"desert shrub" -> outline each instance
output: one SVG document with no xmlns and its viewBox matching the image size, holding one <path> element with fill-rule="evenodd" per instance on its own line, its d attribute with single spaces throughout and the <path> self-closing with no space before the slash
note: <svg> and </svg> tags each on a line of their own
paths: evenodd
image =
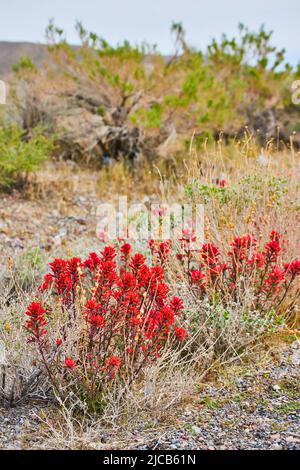
<svg viewBox="0 0 300 470">
<path fill-rule="evenodd" d="M 29 336 L 29 341 L 35 348 L 38 362 L 43 364 L 54 389 L 60 397 L 65 397 L 70 390 L 78 396 L 89 408 L 96 410 L 102 409 L 105 398 L 105 392 L 113 386 L 125 385 L 129 386 L 143 375 L 148 366 L 157 360 L 165 348 L 176 349 L 181 341 L 185 340 L 187 333 L 179 324 L 184 302 L 178 297 L 170 298 L 168 285 L 164 281 L 164 269 L 160 266 L 148 266 L 143 255 L 138 253 L 132 256 L 130 244 L 125 244 L 120 249 L 120 262 L 118 267 L 116 261 L 117 253 L 114 247 L 105 246 L 100 256 L 92 252 L 85 261 L 75 258 L 69 260 L 56 259 L 50 264 L 51 272 L 45 276 L 44 282 L 40 287 L 40 292 L 49 292 L 49 297 L 43 301 L 32 302 L 28 307 L 26 313 L 28 319 L 25 326 Z"/>
<path fill-rule="evenodd" d="M 37 71 L 37 67 L 36 66 L 33 62 L 30 56 L 22 56 L 14 65 L 13 63 L 12 70 L 16 73 L 18 73 L 25 70 L 33 72 L 35 72 Z"/>
<path fill-rule="evenodd" d="M 25 185 L 29 174 L 37 170 L 53 147 L 52 139 L 44 136 L 40 128 L 35 128 L 30 136 L 26 135 L 22 129 L 15 125 L 11 125 L 7 127 L 0 127 L 0 185 L 4 188 L 8 188 L 14 185 Z"/>
</svg>

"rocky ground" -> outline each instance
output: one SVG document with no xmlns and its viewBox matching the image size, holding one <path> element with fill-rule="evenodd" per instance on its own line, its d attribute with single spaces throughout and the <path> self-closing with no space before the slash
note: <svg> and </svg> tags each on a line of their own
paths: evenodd
<svg viewBox="0 0 300 470">
<path fill-rule="evenodd" d="M 258 364 L 247 365 L 237 370 L 233 368 L 228 370 L 228 374 L 216 383 L 204 384 L 198 396 L 182 413 L 179 418 L 179 425 L 163 434 L 158 438 L 154 438 L 151 444 L 139 447 L 145 449 L 207 449 L 211 450 L 234 449 L 300 449 L 300 369 L 300 341 L 295 341 L 279 355 L 275 357 L 263 368 Z"/>
<path fill-rule="evenodd" d="M 97 189 L 97 172 L 86 172 L 73 175 L 71 182 L 67 177 L 70 170 L 66 168 L 66 175 L 63 168 L 57 172 L 49 170 L 49 178 L 47 172 L 43 177 L 45 184 L 39 183 L 40 193 L 31 198 L 29 193 L 27 197 L 15 191 L 10 194 L 3 195 L 0 199 L 0 254 L 4 256 L 12 255 L 15 259 L 33 246 L 51 254 L 56 252 L 62 248 L 75 248 L 78 243 L 97 244 L 96 229 L 96 212 L 99 201 Z M 49 180 L 55 173 L 56 177 L 53 182 Z"/>
<path fill-rule="evenodd" d="M 120 447 L 144 450 L 207 449 L 211 450 L 234 449 L 295 450 L 300 448 L 300 388 L 299 384 L 300 346 L 299 339 L 284 346 L 280 353 L 270 353 L 266 361 L 244 365 L 240 366 L 230 366 L 212 380 L 202 384 L 186 406 L 181 408 L 173 425 L 162 425 L 161 429 L 150 431 L 140 428 L 134 430 L 126 444 L 120 444 Z M 45 436 L 45 429 L 39 417 L 47 412 L 47 407 L 42 409 L 40 405 L 27 405 L 23 407 L 0 411 L 0 445 L 1 449 L 47 448 L 47 444 L 40 438 L 42 426 Z M 114 438 L 111 443 L 106 438 L 106 443 L 95 448 L 115 449 L 119 448 Z"/>
</svg>

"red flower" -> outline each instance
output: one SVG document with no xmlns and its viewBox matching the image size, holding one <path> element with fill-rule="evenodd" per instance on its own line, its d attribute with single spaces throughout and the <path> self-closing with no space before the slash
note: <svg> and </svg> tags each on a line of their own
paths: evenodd
<svg viewBox="0 0 300 470">
<path fill-rule="evenodd" d="M 80 258 L 74 258 L 67 260 L 58 258 L 49 264 L 52 272 L 47 274 L 44 278 L 44 283 L 40 286 L 40 290 L 46 290 L 52 286 L 58 295 L 63 297 L 63 302 L 67 304 L 71 303 L 75 301 L 75 289 L 81 277 L 85 276 L 80 270 L 82 264 Z"/>
<path fill-rule="evenodd" d="M 271 241 L 274 240 L 278 242 L 280 241 L 281 237 L 281 236 L 277 231 L 273 230 L 270 235 L 270 239 Z"/>
<path fill-rule="evenodd" d="M 103 316 L 99 315 L 91 315 L 88 321 L 92 326 L 96 328 L 100 328 L 104 326 L 105 324 L 105 318 Z"/>
<path fill-rule="evenodd" d="M 99 313 L 102 309 L 102 305 L 95 300 L 93 299 L 89 300 L 88 300 L 84 306 L 85 313 L 89 314 L 90 315 L 95 315 Z"/>
<path fill-rule="evenodd" d="M 127 272 L 121 276 L 121 282 L 120 284 L 121 288 L 127 291 L 135 289 L 137 282 L 136 277 L 133 273 L 129 272 Z"/>
<path fill-rule="evenodd" d="M 284 280 L 284 273 L 278 266 L 274 266 L 268 277 L 265 282 L 266 287 L 268 288 L 277 290 L 281 288 L 281 285 Z"/>
<path fill-rule="evenodd" d="M 152 284 L 150 289 L 151 297 L 152 295 L 156 302 L 156 303 L 160 305 L 166 301 L 169 290 L 169 288 L 166 284 L 162 283 L 158 283 L 156 284 Z"/>
<path fill-rule="evenodd" d="M 235 262 L 240 262 L 248 258 L 248 255 L 251 248 L 256 246 L 257 242 L 257 241 L 253 236 L 248 234 L 241 237 L 235 237 L 233 242 L 229 245 L 233 248 L 232 249 L 228 254 L 232 256 L 233 257 Z"/>
<path fill-rule="evenodd" d="M 182 299 L 176 296 L 174 296 L 171 300 L 170 305 L 176 314 L 181 314 L 184 307 L 184 305 Z"/>
<path fill-rule="evenodd" d="M 274 239 L 265 245 L 265 247 L 267 256 L 269 261 L 274 262 L 276 262 L 278 258 L 278 256 L 281 250 L 280 242 Z"/>
<path fill-rule="evenodd" d="M 44 315 L 46 312 L 46 311 L 42 305 L 38 302 L 32 302 L 28 307 L 26 312 L 25 314 L 33 319 L 43 319 Z"/>
<path fill-rule="evenodd" d="M 249 260 L 249 264 L 251 265 L 255 265 L 257 268 L 261 268 L 264 266 L 265 262 L 265 254 L 260 252 L 255 252 Z"/>
<path fill-rule="evenodd" d="M 199 270 L 194 270 L 192 271 L 191 272 L 191 278 L 192 284 L 203 287 L 205 284 L 204 280 L 206 275 Z"/>
<path fill-rule="evenodd" d="M 101 262 L 100 258 L 97 253 L 93 252 L 91 252 L 88 257 L 86 261 L 83 264 L 83 266 L 93 272 L 100 266 Z"/>
<path fill-rule="evenodd" d="M 209 244 L 204 244 L 200 252 L 202 258 L 205 262 L 209 264 L 216 263 L 220 254 L 220 252 L 219 248 L 212 243 L 207 243 Z"/>
<path fill-rule="evenodd" d="M 285 272 L 293 277 L 293 278 L 299 275 L 300 275 L 300 260 L 295 259 L 290 263 L 286 263 L 284 264 L 284 268 Z"/>
<path fill-rule="evenodd" d="M 186 339 L 187 335 L 187 333 L 185 329 L 181 327 L 175 327 L 174 330 L 175 338 L 176 336 L 177 340 L 182 341 Z"/>
<path fill-rule="evenodd" d="M 130 267 L 134 270 L 137 270 L 141 268 L 144 264 L 146 259 L 144 255 L 140 254 L 135 254 L 131 259 L 130 263 Z"/>
<path fill-rule="evenodd" d="M 66 357 L 65 360 L 65 366 L 70 369 L 75 369 L 73 368 L 77 367 L 77 365 L 76 361 L 69 357 Z"/>
<path fill-rule="evenodd" d="M 118 276 L 116 272 L 116 263 L 113 261 L 109 260 L 101 263 L 101 273 L 99 277 L 102 281 L 111 285 L 118 279 Z"/>
<path fill-rule="evenodd" d="M 113 261 L 116 256 L 116 252 L 114 247 L 110 246 L 106 246 L 101 253 L 102 257 L 102 259 L 104 262 L 109 261 Z"/>
<path fill-rule="evenodd" d="M 158 257 L 158 261 L 160 264 L 164 264 L 167 261 L 169 253 L 170 253 L 172 245 L 171 240 L 167 240 L 167 241 L 159 243 L 157 247 L 156 252 Z"/>
<path fill-rule="evenodd" d="M 162 282 L 164 279 L 164 269 L 160 266 L 155 266 L 150 269 L 151 274 L 151 278 L 152 282 L 154 280 L 157 282 Z"/>
<path fill-rule="evenodd" d="M 123 254 L 126 259 L 127 259 L 130 254 L 132 249 L 131 244 L 127 243 L 126 243 L 122 245 L 120 249 L 121 253 Z"/>
<path fill-rule="evenodd" d="M 222 179 L 218 181 L 219 186 L 225 188 L 223 187 L 227 186 L 228 183 L 227 182 L 225 179 Z"/>
<path fill-rule="evenodd" d="M 28 307 L 25 314 L 31 318 L 25 322 L 25 327 L 32 336 L 28 339 L 31 342 L 41 341 L 43 336 L 48 332 L 44 327 L 48 322 L 45 317 L 46 309 L 38 302 L 32 302 Z"/>
<path fill-rule="evenodd" d="M 52 284 L 53 278 L 52 274 L 49 273 L 44 276 L 44 283 L 39 286 L 39 290 L 43 292 L 44 291 L 48 290 Z"/>
<path fill-rule="evenodd" d="M 107 367 L 115 367 L 120 368 L 122 364 L 122 362 L 120 358 L 117 356 L 116 355 L 109 357 L 107 360 Z"/>
<path fill-rule="evenodd" d="M 57 338 L 56 341 L 56 345 L 59 347 L 62 343 L 62 339 L 61 338 Z"/>
<path fill-rule="evenodd" d="M 164 326 L 168 326 L 173 324 L 174 322 L 174 317 L 175 315 L 173 309 L 169 306 L 163 306 L 159 312 L 159 316 L 161 317 L 161 321 L 163 322 Z"/>
<path fill-rule="evenodd" d="M 228 265 L 225 263 L 221 263 L 218 265 L 213 265 L 209 268 L 208 275 L 212 278 L 214 279 L 222 274 L 228 269 Z"/>
</svg>

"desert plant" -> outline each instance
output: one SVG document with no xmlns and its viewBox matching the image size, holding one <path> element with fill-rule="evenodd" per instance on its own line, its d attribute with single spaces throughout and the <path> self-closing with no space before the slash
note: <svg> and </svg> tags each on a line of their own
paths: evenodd
<svg viewBox="0 0 300 470">
<path fill-rule="evenodd" d="M 50 264 L 51 270 L 40 287 L 41 292 L 49 291 L 51 297 L 46 301 L 31 302 L 25 314 L 30 318 L 26 321 L 25 327 L 29 335 L 29 341 L 35 345 L 39 362 L 43 364 L 56 393 L 61 397 L 71 390 L 79 395 L 91 409 L 101 409 L 106 391 L 115 384 L 130 385 L 141 377 L 148 366 L 158 359 L 165 348 L 177 348 L 178 343 L 185 340 L 187 333 L 180 325 L 180 318 L 183 308 L 182 300 L 177 297 L 169 298 L 169 288 L 164 281 L 164 269 L 160 266 L 148 266 L 143 255 L 138 253 L 132 256 L 131 247 L 127 242 L 120 249 L 120 265 L 118 269 L 115 260 L 117 254 L 115 248 L 106 246 L 100 256 L 92 252 L 85 261 L 75 258 L 69 260 L 57 259 Z M 56 304 L 50 302 L 53 296 Z"/>
<path fill-rule="evenodd" d="M 8 188 L 14 185 L 21 186 L 26 183 L 29 174 L 36 171 L 53 148 L 52 138 L 44 136 L 40 128 L 33 129 L 31 135 L 27 135 L 23 130 L 16 125 L 11 125 L 6 127 L 0 127 L 0 187 Z"/>
<path fill-rule="evenodd" d="M 234 237 L 225 255 L 214 243 L 205 243 L 200 250 L 193 249 L 192 242 L 196 240 L 190 230 L 185 230 L 181 239 L 182 251 L 176 255 L 180 262 L 195 295 L 201 298 L 208 297 L 214 304 L 220 304 L 225 308 L 235 304 L 240 310 L 241 315 L 251 316 L 251 312 L 258 312 L 261 317 L 279 315 L 280 308 L 285 303 L 284 313 L 287 317 L 299 298 L 300 293 L 298 280 L 300 275 L 300 260 L 296 259 L 289 262 L 282 262 L 285 242 L 277 231 L 272 231 L 268 240 L 263 247 L 259 248 L 256 238 L 250 234 Z"/>
</svg>

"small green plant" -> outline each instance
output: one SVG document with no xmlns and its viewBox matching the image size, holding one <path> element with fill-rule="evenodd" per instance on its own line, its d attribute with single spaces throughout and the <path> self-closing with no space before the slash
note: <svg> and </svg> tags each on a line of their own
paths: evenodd
<svg viewBox="0 0 300 470">
<path fill-rule="evenodd" d="M 20 71 L 27 70 L 33 72 L 37 71 L 37 67 L 36 66 L 33 62 L 31 58 L 27 56 L 23 56 L 19 58 L 19 59 L 14 65 L 13 63 L 12 69 L 15 73 L 19 73 Z"/>
<path fill-rule="evenodd" d="M 162 120 L 163 110 L 162 106 L 158 103 L 153 103 L 149 109 L 146 109 L 142 108 L 136 113 L 131 116 L 131 121 L 135 124 L 140 120 L 142 124 L 145 128 L 158 128 L 161 126 Z"/>
<path fill-rule="evenodd" d="M 53 148 L 53 142 L 51 138 L 44 136 L 41 128 L 35 128 L 30 136 L 25 134 L 22 129 L 15 125 L 11 125 L 6 127 L 0 127 L 0 186 L 3 188 L 8 188 L 15 185 L 20 186 L 24 185 L 27 181 L 29 173 L 36 171 L 44 160 L 47 154 L 49 154 Z"/>
</svg>

